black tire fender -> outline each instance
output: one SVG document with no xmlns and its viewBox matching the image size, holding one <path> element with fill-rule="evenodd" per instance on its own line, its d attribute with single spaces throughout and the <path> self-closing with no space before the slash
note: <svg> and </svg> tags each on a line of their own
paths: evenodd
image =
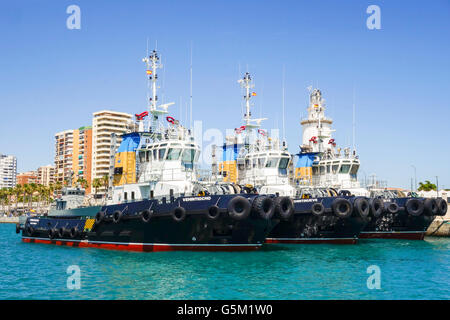
<svg viewBox="0 0 450 320">
<path fill-rule="evenodd" d="M 347 218 L 351 216 L 353 209 L 351 202 L 346 199 L 342 198 L 338 198 L 333 201 L 332 206 L 333 213 L 338 217 L 343 218 Z"/>
<path fill-rule="evenodd" d="M 381 216 L 384 210 L 384 205 L 382 200 L 378 198 L 373 198 L 369 200 L 370 207 L 370 211 L 371 215 L 375 218 L 377 218 Z"/>
<path fill-rule="evenodd" d="M 121 220 L 123 216 L 123 212 L 119 210 L 118 210 L 114 212 L 112 216 L 112 219 L 114 223 L 119 223 Z"/>
<path fill-rule="evenodd" d="M 388 213 L 395 214 L 399 212 L 399 207 L 397 203 L 393 202 L 390 202 L 385 204 L 385 209 Z"/>
<path fill-rule="evenodd" d="M 283 220 L 287 220 L 291 217 L 294 212 L 294 204 L 291 198 L 290 198 L 286 196 L 281 196 L 283 197 L 279 197 L 275 198 L 275 212 L 276 216 Z"/>
<path fill-rule="evenodd" d="M 252 204 L 252 211 L 256 213 L 258 217 L 259 217 L 265 220 L 270 220 L 273 216 L 275 212 L 275 205 L 274 201 L 271 197 L 265 196 L 257 196 L 259 197 L 255 198 Z"/>
<path fill-rule="evenodd" d="M 325 208 L 323 204 L 321 202 L 317 202 L 312 205 L 311 210 L 312 214 L 316 216 L 321 216 L 325 212 Z"/>
<path fill-rule="evenodd" d="M 206 213 L 206 217 L 210 220 L 213 221 L 218 219 L 220 215 L 220 210 L 218 206 L 217 205 L 213 205 L 209 207 Z"/>
<path fill-rule="evenodd" d="M 186 210 L 182 207 L 176 207 L 171 211 L 171 215 L 172 217 L 176 222 L 180 222 L 184 220 L 186 216 Z"/>
<path fill-rule="evenodd" d="M 227 208 L 229 216 L 235 220 L 241 220 L 245 219 L 249 216 L 251 209 L 251 205 L 248 199 L 242 196 L 236 196 L 231 199 L 228 203 Z"/>
<path fill-rule="evenodd" d="M 72 238 L 72 239 L 77 237 L 79 233 L 79 232 L 77 227 L 74 227 L 70 229 L 69 234 L 70 238 Z"/>
<path fill-rule="evenodd" d="M 355 216 L 363 218 L 367 218 L 369 216 L 370 212 L 370 204 L 368 200 L 366 198 L 362 197 L 357 197 L 354 201 L 353 205 L 354 207 L 354 212 Z"/>
<path fill-rule="evenodd" d="M 443 216 L 445 216 L 447 212 L 448 208 L 447 200 L 446 202 L 443 198 L 439 198 L 438 200 L 437 198 L 437 205 L 439 209 L 438 215 Z"/>
<path fill-rule="evenodd" d="M 148 223 L 151 219 L 153 216 L 153 211 L 147 209 L 147 210 L 142 211 L 140 214 L 141 218 L 144 223 Z"/>
<path fill-rule="evenodd" d="M 424 209 L 424 203 L 420 200 L 416 198 L 412 198 L 408 199 L 405 205 L 405 208 L 408 214 L 412 216 L 419 216 L 423 213 Z"/>
<path fill-rule="evenodd" d="M 29 226 L 26 227 L 27 234 L 31 236 L 32 235 L 33 235 L 35 231 L 33 227 L 29 225 Z"/>
<path fill-rule="evenodd" d="M 433 216 L 438 215 L 439 211 L 438 203 L 437 203 L 436 199 L 432 198 L 428 198 L 424 200 L 424 213 L 428 216 Z"/>
<path fill-rule="evenodd" d="M 95 219 L 95 223 L 99 224 L 100 223 L 104 220 L 105 216 L 105 212 L 101 211 L 100 211 L 96 214 Z"/>
</svg>

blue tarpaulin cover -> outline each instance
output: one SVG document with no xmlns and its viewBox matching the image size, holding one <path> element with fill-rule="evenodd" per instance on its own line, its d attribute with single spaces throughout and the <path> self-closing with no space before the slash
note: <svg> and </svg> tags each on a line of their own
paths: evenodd
<svg viewBox="0 0 450 320">
<path fill-rule="evenodd" d="M 123 139 L 117 152 L 119 153 L 124 152 L 135 152 L 139 145 L 140 141 L 140 137 L 139 133 L 131 133 L 123 136 Z"/>
<path fill-rule="evenodd" d="M 232 145 L 224 145 L 223 148 L 223 161 L 233 161 L 237 159 L 241 145 L 239 144 L 236 144 Z"/>
<path fill-rule="evenodd" d="M 316 157 L 317 153 L 301 153 L 296 156 L 298 156 L 298 160 L 296 166 L 296 168 L 311 167 L 315 157 Z"/>
</svg>

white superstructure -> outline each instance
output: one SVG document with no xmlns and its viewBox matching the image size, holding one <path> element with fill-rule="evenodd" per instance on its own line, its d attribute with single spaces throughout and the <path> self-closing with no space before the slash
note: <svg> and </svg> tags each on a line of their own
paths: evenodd
<svg viewBox="0 0 450 320">
<path fill-rule="evenodd" d="M 281 142 L 277 139 L 272 139 L 265 130 L 260 129 L 260 123 L 266 118 L 254 119 L 251 118 L 250 103 L 251 96 L 256 95 L 249 90 L 255 86 L 251 82 L 251 76 L 247 72 L 242 79 L 238 81 L 245 90 L 245 98 L 246 112 L 243 119 L 245 124 L 235 130 L 235 135 L 227 138 L 225 146 L 238 145 L 239 149 L 236 159 L 237 171 L 237 183 L 241 185 L 250 185 L 258 190 L 259 194 L 278 194 L 281 196 L 295 196 L 295 190 L 289 183 L 288 170 L 288 166 L 291 160 L 291 156 L 287 150 L 287 146 L 285 142 Z"/>
<path fill-rule="evenodd" d="M 149 86 L 148 111 L 137 116 L 139 132 L 134 133 L 138 144 L 136 148 L 136 182 L 113 187 L 112 203 L 120 203 L 124 201 L 146 199 L 154 197 L 183 196 L 196 195 L 201 189 L 197 181 L 197 163 L 200 153 L 200 147 L 195 143 L 191 130 L 184 127 L 172 117 L 168 116 L 168 107 L 174 103 L 158 105 L 157 88 L 157 69 L 161 67 L 158 54 L 155 50 L 143 60 L 147 67 L 147 73 Z M 148 130 L 145 130 L 144 121 L 145 116 L 150 116 Z"/>
<path fill-rule="evenodd" d="M 325 116 L 325 102 L 319 89 L 313 89 L 310 95 L 309 105 L 307 109 L 308 113 L 307 118 L 302 120 L 303 133 L 300 157 L 306 154 L 314 155 L 314 160 L 312 164 L 312 176 L 302 180 L 302 178 L 298 179 L 303 185 L 305 181 L 309 181 L 313 186 L 322 187 L 330 187 L 338 189 L 351 189 L 356 193 L 363 191 L 357 179 L 357 174 L 360 164 L 359 158 L 354 150 L 347 148 L 342 149 L 338 147 L 332 136 L 332 119 Z"/>
</svg>

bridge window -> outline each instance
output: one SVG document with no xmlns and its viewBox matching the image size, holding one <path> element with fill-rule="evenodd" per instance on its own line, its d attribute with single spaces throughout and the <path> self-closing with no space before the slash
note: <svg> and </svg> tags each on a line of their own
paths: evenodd
<svg viewBox="0 0 450 320">
<path fill-rule="evenodd" d="M 288 165 L 289 161 L 289 158 L 281 158 L 279 165 L 279 169 L 286 169 Z"/>
<path fill-rule="evenodd" d="M 275 168 L 277 166 L 278 162 L 279 159 L 277 158 L 272 157 L 270 158 L 269 158 L 266 164 L 266 168 Z"/>
<path fill-rule="evenodd" d="M 169 148 L 167 156 L 167 160 L 178 160 L 180 157 L 182 149 L 176 148 Z"/>
<path fill-rule="evenodd" d="M 164 148 L 160 149 L 159 150 L 159 160 L 164 160 L 166 152 L 166 149 Z"/>
<path fill-rule="evenodd" d="M 158 160 L 157 154 L 158 156 L 158 151 L 159 150 L 155 149 L 153 151 L 153 160 Z"/>
<path fill-rule="evenodd" d="M 320 174 L 323 175 L 325 174 L 325 166 L 321 165 L 323 166 L 320 166 Z"/>
<path fill-rule="evenodd" d="M 335 174 L 338 172 L 339 164 L 333 164 L 332 167 L 332 173 Z"/>
<path fill-rule="evenodd" d="M 262 168 L 264 167 L 265 159 L 266 158 L 258 158 L 258 168 Z"/>
<path fill-rule="evenodd" d="M 194 162 L 195 156 L 195 150 L 193 149 L 185 149 L 182 154 L 182 161 L 185 162 L 191 163 Z"/>
<path fill-rule="evenodd" d="M 355 178 L 356 176 L 357 172 L 359 168 L 359 165 L 357 164 L 353 164 L 350 171 L 350 175 L 354 176 Z"/>
<path fill-rule="evenodd" d="M 340 173 L 347 174 L 349 172 L 350 168 L 350 164 L 343 164 L 340 169 L 339 172 Z"/>
</svg>

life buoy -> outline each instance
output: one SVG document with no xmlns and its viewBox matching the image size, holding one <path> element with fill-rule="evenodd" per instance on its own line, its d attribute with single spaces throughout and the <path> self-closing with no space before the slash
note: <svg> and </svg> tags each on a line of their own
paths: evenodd
<svg viewBox="0 0 450 320">
<path fill-rule="evenodd" d="M 312 205 L 311 210 L 312 214 L 316 216 L 320 216 L 325 212 L 325 208 L 323 204 L 321 202 L 317 202 Z"/>
<path fill-rule="evenodd" d="M 258 133 L 262 135 L 262 136 L 266 136 L 266 132 L 264 130 L 260 129 L 258 129 Z"/>
<path fill-rule="evenodd" d="M 213 221 L 218 219 L 220 215 L 220 211 L 218 206 L 214 205 L 209 207 L 207 213 L 206 211 L 206 216 L 208 219 Z"/>
<path fill-rule="evenodd" d="M 141 215 L 141 218 L 143 222 L 148 223 L 152 217 L 153 215 L 153 211 L 149 210 L 145 210 L 143 211 L 142 211 L 140 215 Z"/>
<path fill-rule="evenodd" d="M 369 200 L 370 206 L 370 211 L 372 215 L 374 218 L 378 218 L 383 212 L 384 207 L 383 202 L 381 199 L 377 198 L 373 198 Z"/>
<path fill-rule="evenodd" d="M 291 198 L 282 196 L 284 197 L 279 197 L 275 198 L 275 212 L 276 216 L 283 220 L 288 220 L 292 215 L 294 211 L 294 205 L 292 200 Z"/>
<path fill-rule="evenodd" d="M 370 213 L 370 206 L 369 201 L 365 198 L 361 197 L 357 197 L 359 198 L 356 198 L 353 204 L 354 208 L 354 212 L 356 216 L 358 216 L 362 218 L 367 218 Z"/>
<path fill-rule="evenodd" d="M 173 117 L 169 116 L 167 116 L 166 119 L 169 123 L 174 124 L 175 123 L 175 119 Z"/>
<path fill-rule="evenodd" d="M 424 209 L 424 203 L 418 199 L 414 198 L 409 198 L 411 199 L 408 199 L 405 205 L 405 206 L 407 213 L 413 216 L 419 216 L 423 213 Z"/>
<path fill-rule="evenodd" d="M 426 198 L 424 202 L 424 211 L 427 216 L 434 216 L 438 214 L 439 212 L 438 204 L 435 198 Z"/>
<path fill-rule="evenodd" d="M 239 134 L 246 129 L 246 126 L 242 126 L 238 128 L 235 128 L 235 132 L 238 134 Z"/>
<path fill-rule="evenodd" d="M 248 199 L 244 197 L 240 196 L 237 196 L 233 198 L 228 202 L 227 208 L 229 216 L 235 220 L 242 220 L 247 218 L 250 213 L 251 209 L 251 205 Z"/>
<path fill-rule="evenodd" d="M 346 199 L 342 198 L 338 198 L 333 201 L 332 206 L 333 213 L 338 217 L 343 218 L 347 218 L 351 216 L 353 208 L 351 202 Z"/>
<path fill-rule="evenodd" d="M 184 220 L 186 216 L 186 210 L 182 207 L 175 207 L 172 211 L 171 213 L 172 217 L 176 222 L 180 222 Z"/>
<path fill-rule="evenodd" d="M 119 210 L 118 210 L 113 213 L 112 219 L 114 223 L 119 223 L 123 216 L 123 212 Z"/>
</svg>

